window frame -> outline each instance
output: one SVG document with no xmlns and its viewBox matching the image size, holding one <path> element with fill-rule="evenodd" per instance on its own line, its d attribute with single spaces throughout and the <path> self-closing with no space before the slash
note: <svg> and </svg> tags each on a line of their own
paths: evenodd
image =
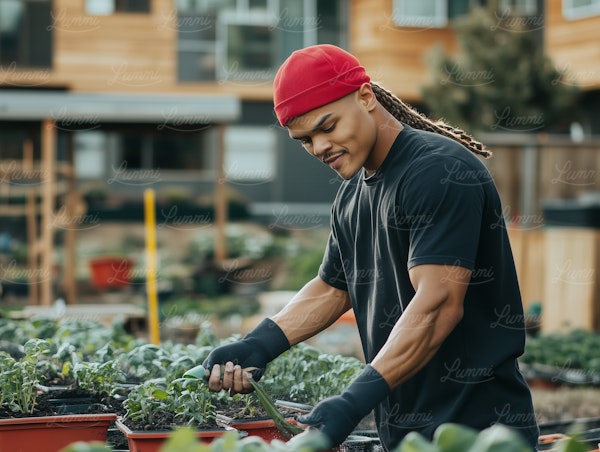
<svg viewBox="0 0 600 452">
<path fill-rule="evenodd" d="M 274 129 L 255 125 L 229 125 L 225 130 L 224 144 L 225 146 L 225 158 L 223 170 L 225 171 L 226 177 L 231 182 L 244 185 L 255 185 L 269 182 L 277 178 L 278 170 L 278 159 L 277 146 L 278 138 Z M 246 147 L 242 150 L 238 151 L 242 147 L 236 144 L 240 136 L 251 136 L 253 133 L 263 141 L 258 148 Z M 252 156 L 252 162 L 255 166 L 239 165 L 236 159 L 238 155 L 246 156 Z"/>
<path fill-rule="evenodd" d="M 393 0 L 392 11 L 392 17 L 395 25 L 400 27 L 415 28 L 443 28 L 447 27 L 449 22 L 447 0 L 419 0 L 422 1 L 431 1 L 435 10 L 435 15 L 421 16 L 413 15 L 406 17 L 404 11 L 404 7 L 410 5 L 410 0 Z"/>
<path fill-rule="evenodd" d="M 86 14 L 92 16 L 108 16 L 116 14 L 143 14 L 147 15 L 152 13 L 152 4 L 151 0 L 147 0 L 147 9 L 143 11 L 130 10 L 126 7 L 127 5 L 126 0 L 85 0 L 84 7 Z M 101 5 L 105 6 L 105 10 L 98 9 L 94 10 L 90 10 L 90 5 Z"/>
<path fill-rule="evenodd" d="M 537 16 L 539 13 L 537 2 L 537 0 L 500 0 L 499 5 L 501 12 L 508 10 L 511 14 L 519 16 Z"/>
<path fill-rule="evenodd" d="M 10 70 L 23 68 L 30 69 L 42 69 L 51 70 L 54 65 L 54 32 L 52 0 L 14 0 L 10 2 L 17 6 L 18 11 L 14 18 L 17 22 L 15 33 L 16 45 L 16 55 L 15 59 L 6 59 L 2 56 L 4 53 L 2 43 L 0 40 L 0 66 L 9 66 Z M 41 32 L 49 33 L 45 36 L 33 35 L 30 30 L 42 30 L 38 27 L 32 26 L 31 21 L 35 19 L 48 19 Z M 46 5 L 48 15 L 40 15 L 38 11 L 32 11 L 28 8 L 32 5 L 41 6 Z M 43 51 L 42 60 L 40 63 L 40 48 Z M 4 35 L 5 31 L 0 27 L 0 35 Z M 40 40 L 44 40 L 43 44 L 40 44 Z M 10 58 L 11 53 L 9 49 L 8 53 Z M 43 74 L 47 77 L 48 74 Z"/>
<path fill-rule="evenodd" d="M 272 64 L 264 72 L 264 81 L 270 80 L 273 76 L 272 71 L 277 59 L 276 50 L 276 35 L 277 15 L 273 14 L 268 11 L 262 12 L 253 12 L 242 13 L 238 11 L 233 12 L 229 11 L 224 11 L 219 14 L 217 20 L 215 62 L 216 60 L 215 75 L 217 81 L 231 81 L 235 82 L 237 78 L 231 78 L 228 72 L 229 49 L 228 42 L 228 26 L 259 26 L 269 28 L 272 34 L 271 45 L 271 53 Z M 237 80 L 245 80 L 248 78 L 257 81 L 262 70 L 244 70 L 240 69 L 237 73 L 241 76 Z"/>
<path fill-rule="evenodd" d="M 591 5 L 577 6 L 573 5 L 574 0 L 563 0 L 562 5 L 563 16 L 569 20 L 574 20 L 597 16 L 600 15 L 600 0 L 591 0 Z"/>
</svg>

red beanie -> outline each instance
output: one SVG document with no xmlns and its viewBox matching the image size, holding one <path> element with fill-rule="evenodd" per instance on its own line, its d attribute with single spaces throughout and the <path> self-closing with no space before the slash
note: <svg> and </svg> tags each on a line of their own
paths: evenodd
<svg viewBox="0 0 600 452">
<path fill-rule="evenodd" d="M 353 55 L 338 47 L 326 44 L 309 47 L 295 51 L 287 58 L 279 69 L 274 80 L 274 109 L 280 123 L 283 127 L 292 119 L 343 97 L 358 89 L 362 84 L 370 82 L 370 78 L 359 62 Z"/>
</svg>

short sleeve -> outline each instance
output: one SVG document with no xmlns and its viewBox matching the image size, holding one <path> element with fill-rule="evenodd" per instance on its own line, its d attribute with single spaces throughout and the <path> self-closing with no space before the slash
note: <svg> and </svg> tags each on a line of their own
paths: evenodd
<svg viewBox="0 0 600 452">
<path fill-rule="evenodd" d="M 399 203 L 404 214 L 410 220 L 409 239 L 408 268 L 425 264 L 437 264 L 458 266 L 474 270 L 481 227 L 484 198 L 483 184 L 493 183 L 488 171 L 483 165 L 479 166 L 453 157 L 444 157 L 438 154 L 425 157 L 419 161 L 400 195 Z"/>
<path fill-rule="evenodd" d="M 348 290 L 343 263 L 341 257 L 338 242 L 334 232 L 332 231 L 329 236 L 323 260 L 319 270 L 319 277 L 326 283 L 335 288 L 346 291 Z"/>
</svg>

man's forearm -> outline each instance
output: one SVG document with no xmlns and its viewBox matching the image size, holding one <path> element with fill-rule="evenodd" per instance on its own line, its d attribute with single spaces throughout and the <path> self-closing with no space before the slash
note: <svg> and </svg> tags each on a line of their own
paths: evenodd
<svg viewBox="0 0 600 452">
<path fill-rule="evenodd" d="M 292 346 L 307 339 L 324 330 L 332 324 L 352 306 L 347 292 L 335 288 L 327 284 L 318 277 L 316 277 L 305 285 L 280 312 L 271 317 L 283 331 Z"/>
</svg>

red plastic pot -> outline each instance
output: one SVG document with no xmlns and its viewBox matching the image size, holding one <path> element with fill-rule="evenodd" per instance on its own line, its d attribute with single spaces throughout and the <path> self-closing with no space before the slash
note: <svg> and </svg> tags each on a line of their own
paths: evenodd
<svg viewBox="0 0 600 452">
<path fill-rule="evenodd" d="M 282 441 L 288 440 L 282 436 L 272 419 L 261 419 L 259 420 L 234 420 L 228 425 L 240 431 L 245 432 L 250 436 L 258 436 L 268 443 L 275 439 Z M 289 422 L 296 422 L 292 419 L 285 419 Z"/>
<path fill-rule="evenodd" d="M 122 419 L 117 419 L 115 426 L 127 437 L 130 452 L 159 452 L 162 446 L 171 435 L 172 431 L 133 431 L 123 423 Z M 201 443 L 210 443 L 228 431 L 225 429 L 215 429 L 213 430 L 198 430 L 197 436 Z"/>
<path fill-rule="evenodd" d="M 0 419 L 0 451 L 21 452 L 57 452 L 74 442 L 80 441 L 87 442 L 96 441 L 105 442 L 110 423 L 116 420 L 116 414 L 74 414 L 68 415 Z"/>
<path fill-rule="evenodd" d="M 89 263 L 91 275 L 91 282 L 94 288 L 99 289 L 105 289 L 116 288 L 126 286 L 131 283 L 131 273 L 133 266 L 133 262 L 129 259 L 122 257 L 110 257 L 106 257 L 91 259 Z"/>
</svg>

